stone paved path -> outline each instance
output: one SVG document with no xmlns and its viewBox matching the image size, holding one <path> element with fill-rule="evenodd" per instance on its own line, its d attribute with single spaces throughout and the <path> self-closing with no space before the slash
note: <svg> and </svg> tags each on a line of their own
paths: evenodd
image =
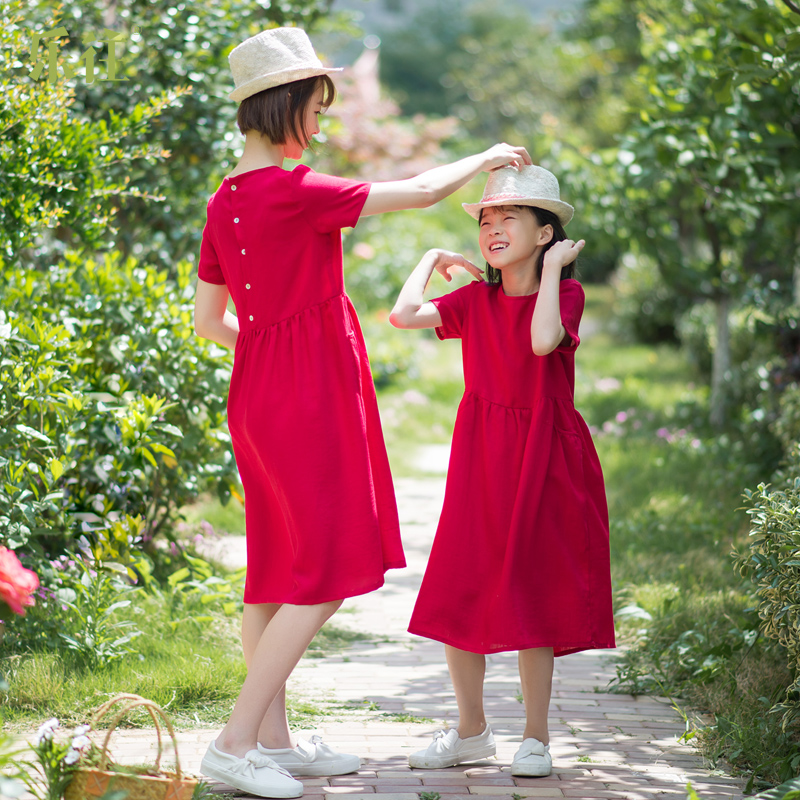
<svg viewBox="0 0 800 800">
<path fill-rule="evenodd" d="M 684 797 L 687 781 L 706 799 L 742 798 L 741 781 L 707 770 L 692 747 L 678 743 L 685 724 L 666 699 L 608 693 L 607 683 L 614 674 L 613 652 L 593 651 L 557 659 L 550 716 L 554 769 L 551 777 L 536 779 L 511 778 L 508 766 L 520 740 L 524 720 L 515 653 L 488 657 L 485 707 L 499 746 L 497 758 L 466 766 L 434 771 L 409 770 L 406 755 L 427 745 L 433 731 L 458 719 L 440 644 L 410 636 L 405 629 L 428 554 L 442 500 L 445 481 L 437 478 L 423 481 L 400 478 L 396 483 L 409 569 L 389 572 L 386 585 L 379 592 L 347 601 L 335 622 L 375 636 L 372 640 L 359 642 L 342 655 L 301 662 L 289 689 L 328 703 L 360 707 L 360 715 L 348 710 L 333 716 L 316 731 L 338 749 L 360 754 L 364 767 L 356 774 L 337 778 L 304 780 L 306 797 L 347 794 L 347 800 L 454 800 L 490 794 L 493 800 L 518 800 L 525 797 L 604 798 L 647 800 L 661 796 Z M 155 747 L 151 731 L 122 731 L 111 746 L 118 760 L 135 764 L 152 757 Z M 201 756 L 216 730 L 194 730 L 178 736 L 182 761 L 188 772 L 198 771 Z M 215 790 L 241 796 L 219 784 Z M 239 552 L 231 541 L 228 554 Z"/>
</svg>

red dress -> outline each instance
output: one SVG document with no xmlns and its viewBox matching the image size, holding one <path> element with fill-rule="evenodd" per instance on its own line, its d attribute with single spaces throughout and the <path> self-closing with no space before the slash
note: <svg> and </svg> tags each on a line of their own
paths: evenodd
<svg viewBox="0 0 800 800">
<path fill-rule="evenodd" d="M 586 424 L 574 408 L 574 352 L 579 342 L 578 328 L 585 297 L 579 282 L 569 279 L 560 283 L 560 316 L 571 342 L 540 358 L 531 351 L 530 324 L 537 296 L 506 296 L 500 286 L 475 282 L 436 300 L 443 324 L 435 330 L 440 338 L 461 338 L 466 389 L 455 424 L 443 511 L 409 631 L 471 652 L 486 653 L 552 646 L 556 656 L 591 648 L 615 647 L 611 596 L 608 513 L 600 464 Z"/>
<path fill-rule="evenodd" d="M 369 184 L 317 174 L 304 165 L 288 171 L 272 166 L 226 178 L 209 202 L 199 261 L 199 277 L 206 282 L 227 285 L 236 307 L 239 324 L 228 403 L 228 424 L 245 494 L 248 569 L 244 597 L 246 603 L 314 604 L 366 593 L 383 585 L 385 570 L 405 566 L 395 498 L 366 349 L 355 311 L 343 288 L 341 228 L 355 226 L 368 195 Z"/>
</svg>

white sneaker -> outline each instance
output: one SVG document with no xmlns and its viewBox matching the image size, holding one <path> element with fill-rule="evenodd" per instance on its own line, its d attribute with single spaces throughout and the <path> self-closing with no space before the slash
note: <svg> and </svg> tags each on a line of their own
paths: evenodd
<svg viewBox="0 0 800 800">
<path fill-rule="evenodd" d="M 288 772 L 266 756 L 252 749 L 242 758 L 218 750 L 212 741 L 201 763 L 201 771 L 205 776 L 216 779 L 237 789 L 259 797 L 272 798 L 295 798 L 303 795 L 303 784 L 292 777 Z"/>
<path fill-rule="evenodd" d="M 361 766 L 361 759 L 356 755 L 345 754 L 337 752 L 323 742 L 319 736 L 313 735 L 310 742 L 299 738 L 295 748 L 273 749 L 266 748 L 258 743 L 258 751 L 271 759 L 294 776 L 329 776 L 342 775 L 357 771 Z"/>
<path fill-rule="evenodd" d="M 549 745 L 545 745 L 536 738 L 528 738 L 523 740 L 522 744 L 514 756 L 511 767 L 511 776 L 544 777 L 551 774 L 552 762 Z"/>
<path fill-rule="evenodd" d="M 458 734 L 457 729 L 451 729 L 446 732 L 441 730 L 434 733 L 434 741 L 424 750 L 408 756 L 409 767 L 435 769 L 449 767 L 462 763 L 478 760 L 496 755 L 496 747 L 490 726 L 487 724 L 483 732 L 475 736 L 461 739 Z"/>
</svg>

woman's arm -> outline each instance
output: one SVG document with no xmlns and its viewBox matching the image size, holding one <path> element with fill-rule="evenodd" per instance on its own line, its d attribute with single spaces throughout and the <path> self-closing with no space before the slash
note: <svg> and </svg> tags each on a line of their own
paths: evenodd
<svg viewBox="0 0 800 800">
<path fill-rule="evenodd" d="M 441 317 L 435 304 L 431 302 L 424 302 L 423 297 L 426 286 L 434 270 L 440 272 L 448 282 L 452 279 L 449 270 L 452 266 L 464 267 L 475 277 L 480 278 L 483 271 L 459 254 L 433 248 L 424 255 L 405 283 L 389 318 L 390 323 L 397 328 L 406 329 L 433 328 L 442 325 Z"/>
<path fill-rule="evenodd" d="M 531 158 L 524 147 L 516 147 L 503 143 L 494 146 L 485 152 L 467 157 L 456 162 L 431 169 L 413 178 L 399 181 L 380 182 L 371 184 L 369 194 L 360 216 L 366 216 L 405 209 L 429 207 L 455 191 L 481 172 L 509 165 L 518 166 L 532 163 Z"/>
<path fill-rule="evenodd" d="M 196 289 L 194 318 L 195 326 L 195 331 L 199 336 L 213 341 L 230 349 L 235 348 L 239 330 L 238 318 L 227 310 L 229 292 L 225 284 L 217 285 L 198 279 Z"/>
<path fill-rule="evenodd" d="M 531 342 L 534 355 L 543 356 L 554 351 L 564 340 L 567 334 L 561 320 L 560 307 L 560 278 L 562 268 L 576 259 L 586 242 L 582 239 L 576 243 L 571 240 L 556 242 L 545 254 L 539 291 L 531 322 Z"/>
</svg>

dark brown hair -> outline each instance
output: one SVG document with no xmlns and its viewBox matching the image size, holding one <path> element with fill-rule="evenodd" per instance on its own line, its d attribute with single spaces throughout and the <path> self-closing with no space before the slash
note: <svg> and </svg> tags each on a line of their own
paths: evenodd
<svg viewBox="0 0 800 800">
<path fill-rule="evenodd" d="M 329 75 L 320 75 L 267 89 L 244 99 L 239 106 L 237 116 L 237 124 L 243 135 L 252 130 L 264 135 L 274 144 L 286 144 L 291 138 L 304 146 L 308 144 L 303 132 L 303 122 L 307 109 L 319 87 L 323 87 L 322 107 L 329 108 L 335 97 L 335 87 Z"/>
<path fill-rule="evenodd" d="M 543 248 L 539 255 L 536 266 L 537 270 L 537 277 L 541 279 L 544 257 L 546 253 L 556 242 L 566 240 L 568 237 L 560 220 L 554 212 L 534 206 L 509 205 L 495 207 L 501 210 L 505 208 L 528 209 L 536 219 L 539 226 L 551 225 L 553 229 L 553 235 L 550 241 Z M 502 277 L 501 270 L 493 268 L 487 263 L 486 268 L 486 282 L 490 284 L 502 284 Z M 576 260 L 562 268 L 560 280 L 576 277 Z M 482 208 L 479 221 L 481 221 L 483 212 Z"/>
</svg>

